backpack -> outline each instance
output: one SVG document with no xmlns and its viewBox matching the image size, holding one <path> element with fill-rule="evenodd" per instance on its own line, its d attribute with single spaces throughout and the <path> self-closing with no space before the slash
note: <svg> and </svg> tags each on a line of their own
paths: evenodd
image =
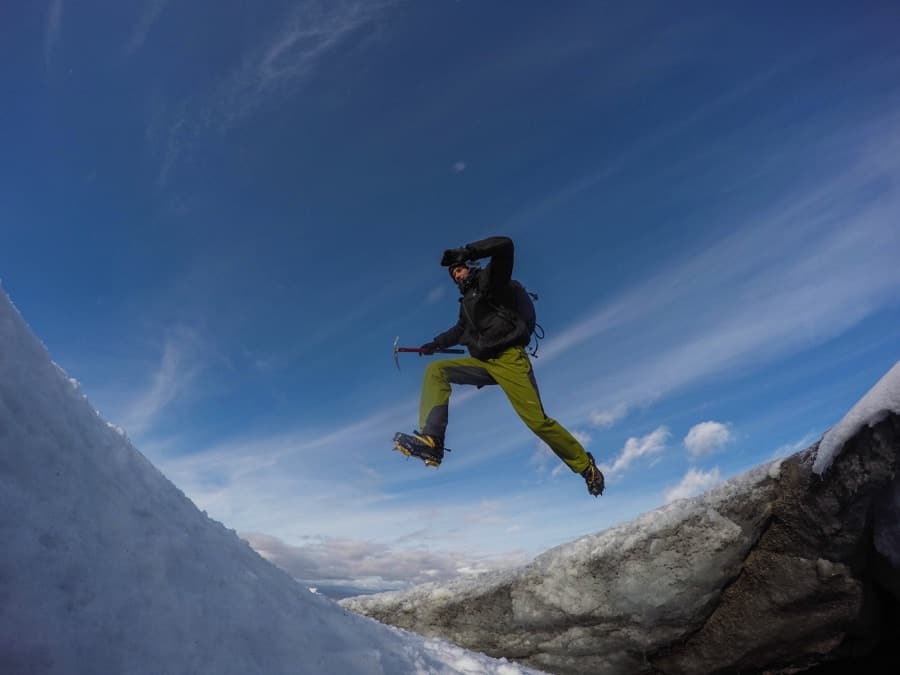
<svg viewBox="0 0 900 675">
<path fill-rule="evenodd" d="M 529 347 L 528 352 L 532 357 L 536 357 L 540 340 L 544 338 L 544 330 L 536 320 L 536 312 L 534 304 L 539 298 L 537 294 L 529 292 L 523 284 L 516 280 L 511 280 L 510 284 L 513 296 L 514 309 L 518 317 L 523 323 L 527 332 L 528 342 L 526 346 Z M 531 348 L 532 336 L 534 340 L 534 346 Z"/>
</svg>

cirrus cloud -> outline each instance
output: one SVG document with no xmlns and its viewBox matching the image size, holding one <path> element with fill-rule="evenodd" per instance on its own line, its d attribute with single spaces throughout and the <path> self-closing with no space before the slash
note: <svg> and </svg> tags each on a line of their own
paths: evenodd
<svg viewBox="0 0 900 675">
<path fill-rule="evenodd" d="M 601 465 L 601 469 L 610 476 L 624 473 L 635 460 L 643 457 L 657 455 L 663 451 L 671 434 L 667 427 L 662 426 L 642 437 L 632 437 L 628 439 L 621 453 L 611 465 Z"/>
<path fill-rule="evenodd" d="M 600 427 L 610 427 L 628 415 L 629 409 L 628 405 L 624 403 L 619 403 L 614 406 L 609 408 L 594 411 L 590 413 L 590 418 L 593 425 Z"/>
</svg>

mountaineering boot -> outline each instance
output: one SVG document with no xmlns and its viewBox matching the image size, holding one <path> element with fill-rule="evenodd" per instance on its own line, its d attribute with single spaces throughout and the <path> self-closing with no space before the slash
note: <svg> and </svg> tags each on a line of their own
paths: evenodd
<svg viewBox="0 0 900 675">
<path fill-rule="evenodd" d="M 601 495 L 604 489 L 605 483 L 604 477 L 601 471 L 597 468 L 593 456 L 588 451 L 587 456 L 590 461 L 589 465 L 581 474 L 585 479 L 589 493 L 595 497 Z"/>
<path fill-rule="evenodd" d="M 445 449 L 441 440 L 426 434 L 415 432 L 411 435 L 398 432 L 394 436 L 394 449 L 399 451 L 408 457 L 413 456 L 422 460 L 426 465 L 437 467 L 441 464 Z"/>
</svg>

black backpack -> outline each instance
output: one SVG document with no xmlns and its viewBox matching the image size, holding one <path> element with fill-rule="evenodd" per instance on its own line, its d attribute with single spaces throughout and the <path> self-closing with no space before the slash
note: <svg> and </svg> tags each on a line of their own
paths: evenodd
<svg viewBox="0 0 900 675">
<path fill-rule="evenodd" d="M 544 330 L 536 320 L 536 312 L 534 304 L 539 298 L 537 294 L 529 292 L 523 284 L 516 280 L 511 280 L 510 284 L 512 291 L 515 312 L 524 325 L 528 339 L 528 353 L 536 358 L 540 340 L 544 338 Z M 531 348 L 532 336 L 534 340 L 534 346 Z"/>
</svg>

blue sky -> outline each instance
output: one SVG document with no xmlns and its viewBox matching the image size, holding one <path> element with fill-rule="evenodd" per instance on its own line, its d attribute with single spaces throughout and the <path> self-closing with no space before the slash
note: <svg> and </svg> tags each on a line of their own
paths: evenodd
<svg viewBox="0 0 900 675">
<path fill-rule="evenodd" d="M 540 550 L 626 519 L 816 440 L 898 359 L 900 282 L 900 11 L 894 3 L 681 3 L 277 2 L 108 3 L 53 0 L 5 8 L 1 42 L 0 279 L 34 330 L 98 409 L 203 509 L 306 578 L 377 586 L 433 578 L 527 558 Z M 541 295 L 536 309 L 547 334 L 535 367 L 546 409 L 580 437 L 608 471 L 608 493 L 597 500 L 517 420 L 499 390 L 457 391 L 451 405 L 447 460 L 437 472 L 390 451 L 392 432 L 414 428 L 424 359 L 406 354 L 397 373 L 390 354 L 394 336 L 415 347 L 454 323 L 456 291 L 439 262 L 442 250 L 497 233 L 516 240 L 516 277 Z"/>
</svg>

